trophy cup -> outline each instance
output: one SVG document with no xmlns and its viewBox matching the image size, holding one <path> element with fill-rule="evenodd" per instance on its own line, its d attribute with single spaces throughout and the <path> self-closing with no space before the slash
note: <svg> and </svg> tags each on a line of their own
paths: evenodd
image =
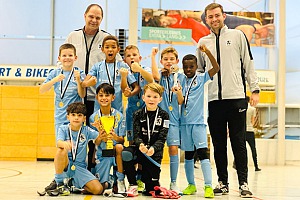
<svg viewBox="0 0 300 200">
<path fill-rule="evenodd" d="M 115 116 L 102 116 L 100 119 L 103 127 L 106 133 L 109 134 L 110 134 L 111 129 L 114 127 L 115 120 Z M 106 141 L 106 149 L 103 149 L 102 152 L 102 156 L 105 157 L 114 157 L 115 155 L 115 151 L 112 138 Z"/>
</svg>

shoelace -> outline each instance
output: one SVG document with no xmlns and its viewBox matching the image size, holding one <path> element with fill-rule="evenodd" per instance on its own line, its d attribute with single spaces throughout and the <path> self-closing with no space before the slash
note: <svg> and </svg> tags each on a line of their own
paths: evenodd
<svg viewBox="0 0 300 200">
<path fill-rule="evenodd" d="M 245 182 L 242 186 L 241 184 L 241 189 L 244 190 L 249 190 L 249 189 L 246 183 Z"/>
</svg>

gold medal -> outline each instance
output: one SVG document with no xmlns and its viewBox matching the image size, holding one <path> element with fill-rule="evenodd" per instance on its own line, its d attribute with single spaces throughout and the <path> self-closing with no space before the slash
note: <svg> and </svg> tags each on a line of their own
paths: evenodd
<svg viewBox="0 0 300 200">
<path fill-rule="evenodd" d="M 169 106 L 169 110 L 172 111 L 173 109 L 173 107 L 171 106 Z"/>
<path fill-rule="evenodd" d="M 59 103 L 59 107 L 63 107 L 64 105 L 62 101 L 60 102 Z"/>
<path fill-rule="evenodd" d="M 138 101 L 136 105 L 138 106 L 136 107 L 140 107 L 140 102 Z"/>
<path fill-rule="evenodd" d="M 74 164 L 71 166 L 71 170 L 74 171 L 75 171 L 76 168 Z"/>
</svg>

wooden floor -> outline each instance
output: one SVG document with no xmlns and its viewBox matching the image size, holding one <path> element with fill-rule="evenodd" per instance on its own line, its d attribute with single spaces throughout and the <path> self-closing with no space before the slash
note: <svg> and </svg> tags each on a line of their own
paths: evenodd
<svg viewBox="0 0 300 200">
<path fill-rule="evenodd" d="M 102 196 L 82 195 L 71 194 L 73 195 L 62 197 L 51 197 L 47 196 L 41 197 L 37 195 L 36 191 L 41 190 L 53 180 L 54 172 L 54 167 L 53 162 L 45 161 L 28 162 L 10 161 L 0 161 L 0 199 L 6 200 L 23 199 L 21 200 L 44 199 L 86 200 L 89 199 L 106 199 Z M 287 166 L 261 166 L 262 170 L 261 172 L 255 172 L 252 166 L 249 167 L 249 174 L 248 179 L 250 189 L 254 195 L 253 199 L 287 200 L 292 199 L 300 199 L 300 188 L 299 184 L 300 176 L 300 165 L 289 165 Z M 236 172 L 230 165 L 229 170 L 230 195 L 224 195 L 221 197 L 215 197 L 215 199 L 228 199 L 232 200 L 241 198 L 238 195 L 238 186 L 237 181 Z M 203 186 L 203 178 L 200 165 L 196 164 L 199 168 L 195 170 L 195 178 L 197 185 L 198 192 L 194 195 L 180 197 L 180 199 L 204 199 Z M 161 185 L 165 187 L 169 187 L 169 167 L 166 163 L 162 165 L 161 181 Z M 177 182 L 182 191 L 187 185 L 183 164 L 181 164 Z M 213 185 L 217 185 L 217 180 L 215 166 L 212 166 L 213 170 Z M 150 199 L 151 197 L 138 196 L 134 199 Z"/>
</svg>

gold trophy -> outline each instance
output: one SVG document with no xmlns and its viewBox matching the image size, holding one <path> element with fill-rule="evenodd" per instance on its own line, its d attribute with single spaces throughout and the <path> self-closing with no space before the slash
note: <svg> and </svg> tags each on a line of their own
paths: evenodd
<svg viewBox="0 0 300 200">
<path fill-rule="evenodd" d="M 100 121 L 101 119 L 101 123 L 104 129 L 107 134 L 110 134 L 111 129 L 114 127 L 115 121 L 115 116 L 101 116 Z M 106 149 L 103 149 L 102 152 L 102 156 L 105 157 L 113 157 L 115 156 L 115 152 L 114 148 L 113 141 L 112 139 L 108 139 L 106 143 Z"/>
</svg>

